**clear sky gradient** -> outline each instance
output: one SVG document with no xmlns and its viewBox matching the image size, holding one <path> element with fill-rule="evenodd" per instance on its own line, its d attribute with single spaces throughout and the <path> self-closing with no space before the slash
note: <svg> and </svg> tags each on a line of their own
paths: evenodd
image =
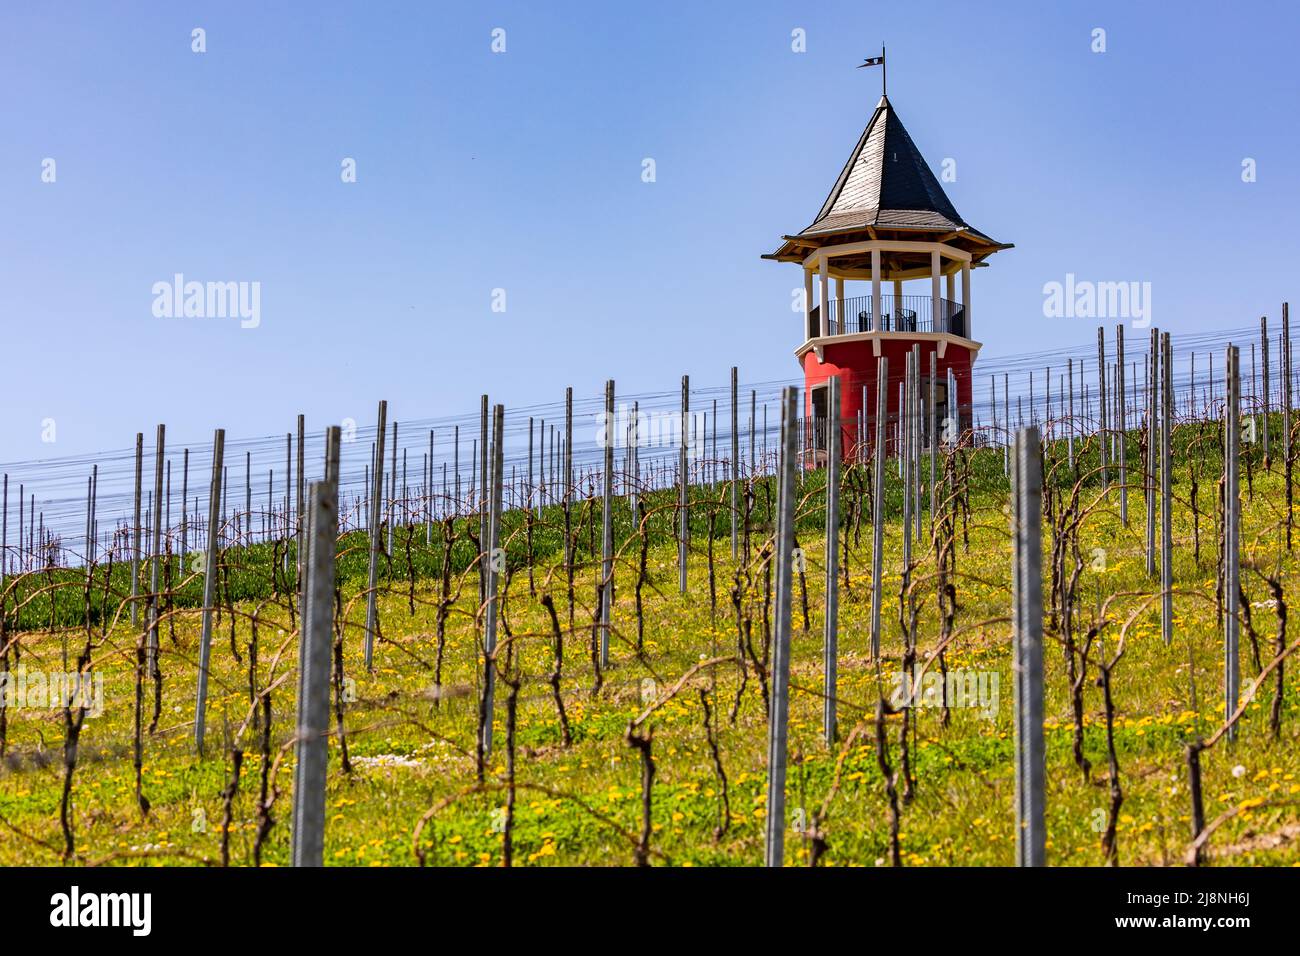
<svg viewBox="0 0 1300 956">
<path fill-rule="evenodd" d="M 4 330 L 0 460 L 8 462 L 124 447 L 163 420 L 176 441 L 205 441 L 218 424 L 237 437 L 285 433 L 302 411 L 313 431 L 349 416 L 368 425 L 382 396 L 399 419 L 475 412 L 481 391 L 510 407 L 600 393 L 607 376 L 624 392 L 674 389 L 683 372 L 702 385 L 722 385 L 733 363 L 747 382 L 795 377 L 801 318 L 789 309 L 799 270 L 758 258 L 813 219 L 878 100 L 881 71 L 853 68 L 888 43 L 890 100 L 933 168 L 952 157 L 959 176 L 945 187 L 962 216 L 992 237 L 1017 244 L 973 276 L 974 333 L 990 356 L 1092 341 L 1096 321 L 1043 317 L 1043 284 L 1066 278 L 1152 282 L 1154 322 L 1177 335 L 1249 324 L 1295 295 L 1300 187 L 1296 5 L 1283 3 L 931 3 L 271 3 L 6 4 L 0 15 L 0 301 Z M 261 282 L 261 324 L 154 317 L 152 285 L 180 272 L 192 280 Z M 340 181 L 343 158 L 356 159 L 357 183 Z M 192 28 L 205 29 L 207 53 L 191 52 Z M 506 53 L 491 52 L 491 30 L 506 30 Z M 1242 183 L 1242 159 L 1257 161 L 1257 182 Z M 806 30 L 807 53 L 791 52 L 793 29 Z M 41 182 L 43 159 L 56 160 L 57 182 Z M 42 420 L 55 419 L 57 442 L 42 443 Z M 657 182 L 642 182 L 642 159 L 655 160 Z M 1091 52 L 1096 27 L 1106 29 L 1106 53 Z M 506 312 L 491 311 L 496 288 L 506 290 Z"/>
</svg>

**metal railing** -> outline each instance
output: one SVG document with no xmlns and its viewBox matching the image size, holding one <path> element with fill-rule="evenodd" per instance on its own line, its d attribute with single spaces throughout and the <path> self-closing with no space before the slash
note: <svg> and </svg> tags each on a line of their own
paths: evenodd
<svg viewBox="0 0 1300 956">
<path fill-rule="evenodd" d="M 873 331 L 896 332 L 939 332 L 968 337 L 969 333 L 963 305 L 943 298 L 938 299 L 939 311 L 935 316 L 931 297 L 919 295 L 897 296 L 882 294 L 879 318 L 873 315 L 873 300 L 871 295 L 831 300 L 827 303 L 827 321 L 823 323 L 821 305 L 815 306 L 809 312 L 809 338 L 830 335 L 854 334 Z"/>
</svg>

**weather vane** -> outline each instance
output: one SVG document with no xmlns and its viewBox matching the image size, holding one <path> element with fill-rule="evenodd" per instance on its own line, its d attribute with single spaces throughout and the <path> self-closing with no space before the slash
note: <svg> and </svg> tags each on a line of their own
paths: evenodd
<svg viewBox="0 0 1300 956">
<path fill-rule="evenodd" d="M 862 64 L 859 64 L 858 68 L 868 67 L 878 65 L 882 66 L 882 96 L 886 95 L 887 89 L 886 76 L 885 47 L 882 43 L 882 50 L 879 57 L 867 57 Z"/>
</svg>

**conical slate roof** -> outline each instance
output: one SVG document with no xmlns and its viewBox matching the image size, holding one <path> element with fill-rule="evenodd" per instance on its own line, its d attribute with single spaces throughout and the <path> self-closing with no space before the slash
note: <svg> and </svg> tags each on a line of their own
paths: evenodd
<svg viewBox="0 0 1300 956">
<path fill-rule="evenodd" d="M 947 231 L 970 227 L 959 215 L 917 148 L 886 97 L 882 96 L 867 126 L 815 220 L 800 235 L 810 235 L 868 227 L 936 229 Z"/>
<path fill-rule="evenodd" d="M 780 248 L 762 257 L 776 261 L 803 262 L 819 248 L 876 239 L 936 241 L 970 252 L 972 265 L 980 265 L 990 255 L 1013 245 L 996 241 L 973 227 L 960 216 L 896 114 L 888 98 L 882 95 L 867 125 L 814 221 L 799 233 L 784 236 Z M 893 249 L 883 255 L 884 278 L 910 278 L 929 273 L 930 254 L 926 251 Z M 870 253 L 854 253 L 837 256 L 837 266 L 842 275 L 870 269 Z"/>
</svg>

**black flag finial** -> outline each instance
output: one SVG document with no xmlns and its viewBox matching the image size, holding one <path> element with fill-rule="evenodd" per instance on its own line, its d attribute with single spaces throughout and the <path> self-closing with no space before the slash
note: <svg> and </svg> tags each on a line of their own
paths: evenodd
<svg viewBox="0 0 1300 956">
<path fill-rule="evenodd" d="M 885 47 L 882 43 L 882 48 L 880 56 L 865 58 L 863 63 L 859 64 L 858 68 L 868 67 L 878 65 L 882 66 L 882 96 L 885 96 L 887 92 L 887 81 L 885 53 Z"/>
</svg>

